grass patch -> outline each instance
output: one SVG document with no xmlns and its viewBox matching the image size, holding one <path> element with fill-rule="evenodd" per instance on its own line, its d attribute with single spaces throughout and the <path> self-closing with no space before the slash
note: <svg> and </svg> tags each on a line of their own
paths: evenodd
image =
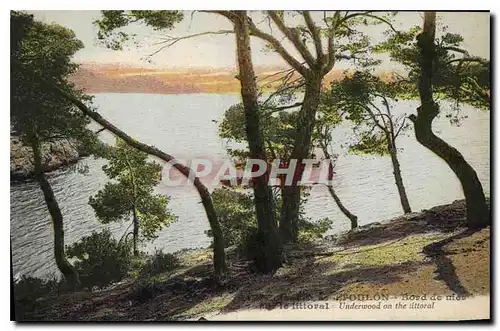
<svg viewBox="0 0 500 331">
<path fill-rule="evenodd" d="M 205 314 L 222 310 L 222 309 L 232 301 L 235 296 L 234 294 L 225 293 L 221 296 L 213 297 L 199 303 L 187 310 L 184 314 L 194 316 Z"/>
<path fill-rule="evenodd" d="M 213 253 L 212 249 L 197 249 L 195 250 L 190 250 L 178 252 L 176 255 L 178 255 L 181 265 L 185 267 L 189 267 L 204 263 L 212 263 L 213 259 Z"/>
<path fill-rule="evenodd" d="M 445 238 L 450 236 L 449 234 L 437 233 L 424 234 L 409 236 L 392 242 L 374 245 L 358 247 L 340 252 L 328 257 L 316 259 L 318 263 L 329 263 L 333 266 L 332 273 L 355 268 L 362 268 L 389 265 L 401 264 L 407 262 L 420 262 L 424 260 L 425 256 L 422 252 L 423 247 L 431 243 Z"/>
</svg>

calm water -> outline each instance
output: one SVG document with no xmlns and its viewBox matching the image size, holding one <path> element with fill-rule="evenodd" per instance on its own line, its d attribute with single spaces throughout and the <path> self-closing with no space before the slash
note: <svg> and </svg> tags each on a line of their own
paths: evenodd
<svg viewBox="0 0 500 331">
<path fill-rule="evenodd" d="M 218 138 L 218 125 L 211 120 L 221 120 L 225 110 L 240 99 L 235 95 L 216 95 L 212 94 L 178 95 L 97 94 L 95 100 L 101 114 L 135 138 L 159 148 L 177 157 L 186 159 L 207 155 L 222 159 L 227 159 L 225 151 L 226 142 Z M 402 214 L 389 157 L 349 155 L 342 153 L 337 162 L 335 187 L 340 197 L 348 208 L 358 216 L 361 225 L 390 218 Z M 52 231 L 50 219 L 44 203 L 42 194 L 35 182 L 11 184 L 11 235 L 13 254 L 14 274 L 19 273 L 44 276 L 57 273 L 52 251 Z M 406 136 L 399 138 L 400 160 L 404 180 L 412 209 L 416 211 L 463 198 L 460 185 L 446 164 L 416 142 L 411 127 Z M 105 161 L 87 158 L 83 161 L 88 165 L 89 171 L 85 175 L 68 169 L 57 171 L 48 175 L 65 218 L 65 235 L 67 244 L 104 227 L 97 221 L 91 208 L 87 203 L 89 196 L 94 194 L 108 181 L 101 168 Z M 178 221 L 160 233 L 159 238 L 146 246 L 146 250 L 160 249 L 171 252 L 184 248 L 206 247 L 210 242 L 204 232 L 209 226 L 196 190 L 190 187 L 172 188 L 161 186 L 157 191 L 171 196 L 169 208 L 179 217 Z M 445 117 L 435 120 L 435 129 L 441 137 L 458 149 L 476 170 L 488 196 L 490 187 L 490 126 L 489 113 L 465 108 L 464 113 L 468 116 L 459 127 L 452 126 Z M 329 217 L 335 221 L 330 233 L 349 229 L 349 222 L 340 212 L 324 187 L 313 187 L 306 208 L 307 216 L 314 220 Z M 342 146 L 350 130 L 347 126 L 336 130 L 334 147 L 337 152 L 343 150 Z M 122 236 L 129 222 L 109 226 L 117 236 Z M 415 104 L 399 104 L 395 112 L 414 112 Z M 113 138 L 105 133 L 101 137 L 108 142 L 114 142 Z"/>
</svg>

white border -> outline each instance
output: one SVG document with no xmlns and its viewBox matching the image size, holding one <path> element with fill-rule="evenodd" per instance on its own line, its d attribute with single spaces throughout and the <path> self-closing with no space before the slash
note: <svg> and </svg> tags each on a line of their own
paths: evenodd
<svg viewBox="0 0 500 331">
<path fill-rule="evenodd" d="M 2 59 L 0 63 L 2 67 L 2 86 L 1 91 L 4 104 L 2 108 L 0 125 L 2 125 L 1 154 L 3 158 L 0 171 L 3 175 L 3 180 L 1 194 L 2 212 L 5 216 L 1 219 L 3 238 L 0 242 L 2 246 L 0 250 L 2 271 L 0 280 L 5 290 L 3 297 L 1 310 L 2 314 L 1 323 L 9 329 L 15 328 L 15 323 L 9 322 L 10 316 L 10 255 L 9 251 L 10 241 L 6 234 L 10 232 L 10 199 L 10 181 L 7 176 L 7 153 L 10 149 L 7 145 L 7 135 L 10 130 L 9 125 L 9 62 L 9 33 L 9 9 L 18 9 L 40 10 L 57 9 L 76 10 L 133 8 L 137 9 L 246 9 L 250 10 L 265 9 L 341 9 L 358 10 L 362 9 L 399 10 L 491 10 L 493 14 L 498 13 L 498 1 L 474 0 L 437 1 L 433 0 L 405 1 L 387 1 L 381 0 L 372 2 L 355 0 L 343 1 L 313 1 L 281 0 L 277 1 L 255 0 L 243 2 L 216 0 L 206 1 L 196 0 L 168 1 L 148 0 L 134 1 L 116 0 L 103 2 L 94 0 L 82 1 L 53 0 L 49 3 L 36 0 L 20 0 L 13 2 L 1 2 L 2 12 L 0 23 L 2 27 Z M 289 329 L 296 329 L 302 327 L 310 328 L 312 325 L 272 325 L 272 327 L 279 327 Z M 72 325 L 71 327 L 87 328 L 99 331 L 105 325 Z M 260 325 L 229 325 L 230 328 L 263 327 Z M 206 324 L 201 327 L 205 330 L 212 330 L 219 329 L 220 325 L 212 326 Z M 344 329 L 345 325 L 323 325 L 329 328 Z M 168 325 L 155 325 L 160 328 L 177 327 L 176 323 Z M 497 128 L 500 120 L 500 114 L 496 114 L 494 117 Z M 500 135 L 496 134 L 495 145 L 500 145 Z M 348 325 L 351 327 L 366 328 L 367 325 Z M 495 46 L 498 45 L 498 35 L 494 33 Z M 498 225 L 496 225 L 495 235 L 498 242 Z M 493 111 L 498 111 L 496 97 Z M 496 253 L 494 264 L 498 266 L 498 257 Z M 497 319 L 498 317 L 498 305 L 495 305 Z M 495 193 L 494 206 L 498 199 Z M 143 325 L 134 325 L 138 330 Z M 495 64 L 495 75 L 499 72 Z M 24 326 L 29 330 L 35 326 Z M 493 187 L 498 187 L 496 179 Z M 494 93 L 498 88 L 494 84 Z M 427 328 L 435 326 L 426 325 Z M 385 324 L 378 327 L 386 327 Z"/>
<path fill-rule="evenodd" d="M 32 0 L 22 0 L 11 4 L 11 9 L 28 9 L 32 10 L 39 9 L 71 9 L 75 10 L 88 9 L 127 9 L 131 8 L 138 9 L 178 9 L 182 10 L 205 9 L 242 9 L 251 10 L 274 9 L 298 9 L 323 10 L 327 9 L 338 10 L 365 10 L 369 9 L 378 10 L 484 10 L 491 8 L 492 2 L 487 0 L 471 1 L 459 0 L 447 2 L 443 1 L 389 1 L 385 0 L 373 1 L 362 1 L 358 0 L 340 1 L 322 0 L 310 1 L 288 0 L 268 1 L 262 0 L 243 2 L 217 0 L 209 1 L 191 0 L 187 0 L 172 2 L 166 2 L 151 0 L 147 0 L 138 2 L 134 1 L 119 1 L 113 0 L 104 2 L 92 0 L 86 1 L 70 2 L 63 0 L 53 0 L 49 3 Z"/>
</svg>

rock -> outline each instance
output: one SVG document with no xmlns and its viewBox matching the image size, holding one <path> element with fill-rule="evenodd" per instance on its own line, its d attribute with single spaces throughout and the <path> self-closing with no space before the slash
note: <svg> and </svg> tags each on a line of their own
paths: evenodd
<svg viewBox="0 0 500 331">
<path fill-rule="evenodd" d="M 42 162 L 45 172 L 49 172 L 70 164 L 77 162 L 80 157 L 86 156 L 85 152 L 77 150 L 71 143 L 65 140 L 63 140 L 45 144 L 42 147 Z M 10 145 L 10 172 L 11 180 L 23 180 L 32 177 L 34 174 L 34 162 L 31 148 L 22 144 L 18 137 L 11 136 Z"/>
</svg>

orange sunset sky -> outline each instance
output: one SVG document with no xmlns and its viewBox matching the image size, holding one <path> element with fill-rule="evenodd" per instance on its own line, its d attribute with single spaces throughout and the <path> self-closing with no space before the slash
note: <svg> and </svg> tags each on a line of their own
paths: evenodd
<svg viewBox="0 0 500 331">
<path fill-rule="evenodd" d="M 91 23 L 100 16 L 100 11 L 30 11 L 38 19 L 48 23 L 55 22 L 73 30 L 77 38 L 83 41 L 85 47 L 74 56 L 74 61 L 81 63 L 82 67 L 74 79 L 76 83 L 91 92 L 139 92 L 162 93 L 201 92 L 237 92 L 237 82 L 234 78 L 236 67 L 234 35 L 208 35 L 191 39 L 183 40 L 155 55 L 151 64 L 143 58 L 159 48 L 154 45 L 166 33 L 173 36 L 184 36 L 208 31 L 231 30 L 231 25 L 225 18 L 215 14 L 196 12 L 191 16 L 191 12 L 185 12 L 185 18 L 169 32 L 159 32 L 140 24 L 134 24 L 124 30 L 136 33 L 139 46 L 132 44 L 121 51 L 110 50 L 97 43 L 97 28 Z M 439 12 L 437 17 L 440 27 L 447 26 L 450 32 L 461 34 L 464 38 L 464 47 L 474 55 L 490 59 L 490 14 L 486 12 Z M 264 43 L 256 38 L 252 38 L 252 48 L 253 62 L 260 77 L 287 66 L 275 52 L 264 52 Z M 421 24 L 423 15 L 419 12 L 400 12 L 396 18 L 394 26 L 402 30 Z M 271 29 L 260 12 L 250 12 L 252 19 L 264 32 L 273 33 L 279 40 L 283 37 L 275 29 Z M 375 42 L 381 41 L 386 28 L 382 25 L 367 28 L 364 32 Z M 340 76 L 343 70 L 348 68 L 350 64 L 339 62 L 329 77 L 334 78 Z M 384 64 L 379 68 L 381 72 L 390 72 L 399 68 L 384 57 Z M 285 47 L 294 55 L 301 58 L 285 40 Z M 322 12 L 312 12 L 319 23 L 322 19 Z M 288 18 L 287 24 L 300 23 L 297 18 Z M 440 28 L 438 34 L 443 32 Z"/>
</svg>

